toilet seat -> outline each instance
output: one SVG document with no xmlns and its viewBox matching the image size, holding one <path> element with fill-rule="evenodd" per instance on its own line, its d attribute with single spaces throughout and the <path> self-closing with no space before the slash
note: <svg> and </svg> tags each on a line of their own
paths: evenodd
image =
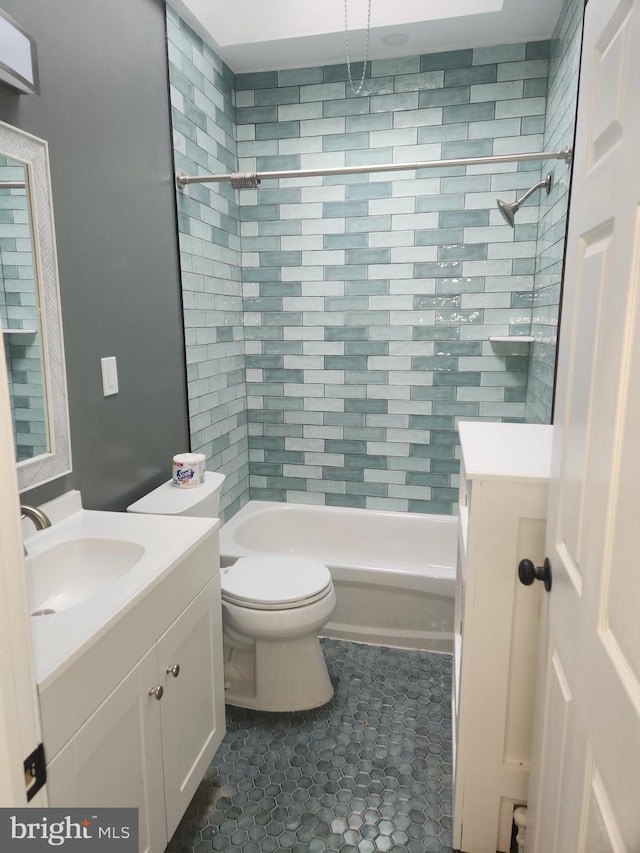
<svg viewBox="0 0 640 853">
<path fill-rule="evenodd" d="M 265 555 L 256 557 L 245 557 L 238 560 L 233 566 L 221 570 L 221 585 L 223 601 L 242 607 L 260 610 L 280 610 L 307 606 L 322 599 L 330 593 L 333 587 L 331 575 L 327 567 L 316 561 L 298 557 Z"/>
</svg>

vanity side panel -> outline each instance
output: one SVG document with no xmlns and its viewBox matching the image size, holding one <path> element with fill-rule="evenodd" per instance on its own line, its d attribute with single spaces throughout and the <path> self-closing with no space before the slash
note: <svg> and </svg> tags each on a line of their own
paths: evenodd
<svg viewBox="0 0 640 853">
<path fill-rule="evenodd" d="M 527 637 L 532 623 L 537 624 L 540 593 L 536 588 L 522 591 L 531 593 L 529 598 L 516 593 L 518 561 L 524 557 L 535 557 L 544 546 L 544 520 L 546 516 L 547 484 L 514 482 L 503 480 L 479 479 L 473 481 L 473 494 L 466 548 L 461 545 L 461 564 L 467 567 L 466 582 L 459 592 L 464 592 L 463 606 L 456 756 L 453 846 L 468 853 L 484 853 L 488 850 L 509 850 L 509 841 L 504 842 L 502 822 L 509 811 L 504 802 L 526 802 L 528 767 L 506 754 L 506 744 L 518 737 L 519 754 L 523 755 L 522 739 L 527 740 L 526 721 L 510 719 L 522 709 L 513 699 L 509 683 L 510 673 L 522 663 L 522 647 L 531 641 L 534 656 L 538 642 Z M 515 599 L 528 613 L 523 624 L 516 620 Z M 528 672 L 517 672 L 520 683 L 535 676 L 535 665 Z"/>
<path fill-rule="evenodd" d="M 535 687 L 535 678 L 531 676 L 536 673 L 540 613 L 543 597 L 546 593 L 542 583 L 535 583 L 528 588 L 518 581 L 513 584 L 513 597 L 509 670 L 507 680 L 507 710 L 503 760 L 506 765 L 528 769 L 531 758 L 531 741 L 533 726 Z M 518 528 L 518 555 L 524 555 L 538 566 L 543 565 L 546 526 L 545 519 L 536 518 L 520 518 Z"/>
</svg>

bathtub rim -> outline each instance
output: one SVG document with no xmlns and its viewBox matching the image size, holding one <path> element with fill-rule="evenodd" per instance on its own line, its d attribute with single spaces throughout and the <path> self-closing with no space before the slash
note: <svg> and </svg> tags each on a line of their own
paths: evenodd
<svg viewBox="0 0 640 853">
<path fill-rule="evenodd" d="M 402 517 L 403 522 L 417 518 L 419 523 L 429 522 L 454 527 L 452 549 L 452 564 L 424 563 L 420 564 L 400 559 L 395 565 L 368 565 L 366 560 L 356 561 L 314 558 L 324 563 L 330 570 L 334 581 L 353 584 L 366 583 L 376 586 L 398 588 L 423 592 L 428 591 L 440 596 L 453 599 L 455 591 L 455 550 L 457 542 L 458 518 L 454 516 L 431 514 L 408 514 L 385 510 L 372 510 L 347 507 L 329 507 L 313 504 L 288 504 L 280 501 L 248 501 L 235 516 L 221 527 L 219 537 L 221 566 L 226 567 L 242 557 L 260 554 L 258 550 L 239 544 L 235 538 L 236 531 L 248 516 L 254 517 L 274 511 L 284 512 L 301 509 L 305 512 L 324 510 L 371 515 L 378 519 L 391 517 L 395 519 Z M 283 550 L 281 554 L 290 556 L 292 552 Z M 239 518 L 248 506 L 247 511 Z M 272 554 L 277 552 L 263 552 Z"/>
</svg>

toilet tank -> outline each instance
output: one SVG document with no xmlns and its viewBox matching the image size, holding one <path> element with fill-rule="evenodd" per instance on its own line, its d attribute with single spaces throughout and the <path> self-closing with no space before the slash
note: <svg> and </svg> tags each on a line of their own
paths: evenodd
<svg viewBox="0 0 640 853">
<path fill-rule="evenodd" d="M 220 494 L 225 478 L 224 474 L 206 471 L 205 476 L 205 481 L 202 485 L 190 487 L 181 487 L 174 485 L 173 480 L 169 480 L 140 499 L 127 507 L 127 511 L 147 514 L 176 515 L 210 518 L 219 518 L 219 510 Z"/>
</svg>

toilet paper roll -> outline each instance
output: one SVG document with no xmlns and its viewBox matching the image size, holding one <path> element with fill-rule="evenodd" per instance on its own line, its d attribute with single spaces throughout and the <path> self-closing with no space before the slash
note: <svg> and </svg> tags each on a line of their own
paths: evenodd
<svg viewBox="0 0 640 853">
<path fill-rule="evenodd" d="M 181 488 L 191 488 L 199 486 L 203 484 L 205 480 L 205 455 L 198 453 L 184 453 L 174 455 L 172 462 L 172 468 L 173 484 Z"/>
</svg>

